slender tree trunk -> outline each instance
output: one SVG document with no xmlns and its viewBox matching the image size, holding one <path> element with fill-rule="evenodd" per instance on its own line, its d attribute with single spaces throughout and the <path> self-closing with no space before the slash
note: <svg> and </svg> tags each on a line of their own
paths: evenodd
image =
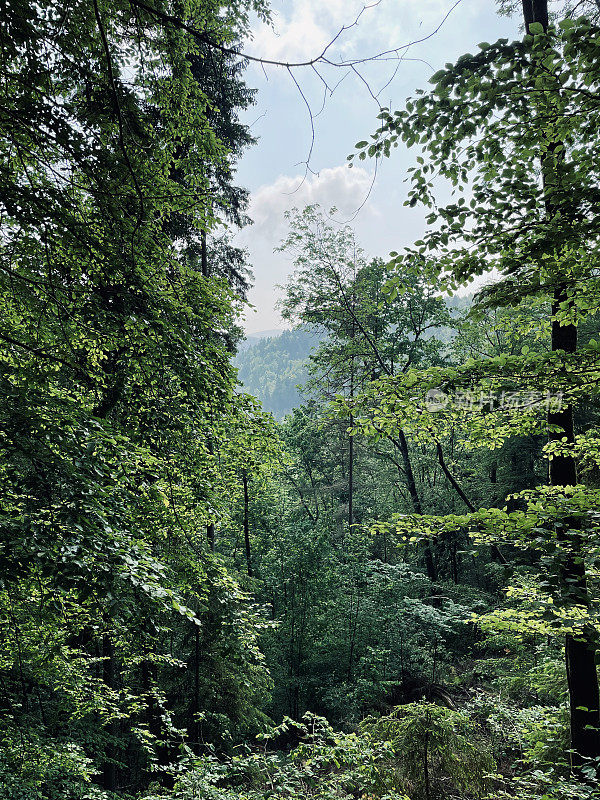
<svg viewBox="0 0 600 800">
<path fill-rule="evenodd" d="M 200 694 L 200 631 L 198 625 L 194 624 L 194 692 L 192 706 L 192 712 L 189 730 L 192 740 L 192 750 L 196 756 L 200 754 L 200 723 L 198 717 L 200 706 L 199 698 Z"/>
<path fill-rule="evenodd" d="M 201 230 L 201 272 L 204 278 L 209 278 L 209 272 L 207 252 L 207 235 L 205 230 Z M 211 551 L 214 552 L 215 546 L 215 530 L 213 522 L 207 525 L 207 539 Z M 207 441 L 207 448 L 210 455 L 213 455 L 213 446 L 210 434 Z"/>
<path fill-rule="evenodd" d="M 348 519 L 349 531 L 351 531 L 353 524 L 353 504 L 354 482 L 354 438 L 353 433 L 349 433 L 349 456 L 348 479 Z M 350 377 L 350 397 L 352 401 L 354 394 L 354 356 L 352 358 Z M 349 417 L 349 423 L 351 429 L 353 427 L 354 419 L 352 412 Z"/>
<path fill-rule="evenodd" d="M 155 761 L 150 770 L 148 776 L 154 781 L 158 780 L 163 788 L 169 789 L 173 788 L 174 782 L 173 776 L 167 769 L 171 760 L 171 746 L 168 740 L 168 733 L 165 727 L 160 708 L 155 697 L 155 690 L 158 680 L 157 667 L 151 658 L 144 658 L 141 668 L 142 685 L 148 699 L 145 716 L 149 732 L 154 739 L 155 753 Z"/>
<path fill-rule="evenodd" d="M 359 590 L 357 589 L 356 609 L 353 616 L 351 607 L 350 612 L 350 642 L 348 659 L 347 678 L 349 682 L 352 680 L 353 665 L 356 642 L 358 622 L 360 607 L 360 600 L 361 598 Z"/>
<path fill-rule="evenodd" d="M 415 514 L 419 515 L 423 514 L 421 502 L 418 492 L 408 448 L 408 444 L 403 430 L 400 430 L 398 437 L 398 442 L 401 455 L 408 488 Z M 434 583 L 437 579 L 437 571 L 431 545 L 428 541 L 424 543 L 424 550 L 425 564 L 428 577 Z"/>
<path fill-rule="evenodd" d="M 207 538 L 210 550 L 214 553 L 215 547 L 215 528 L 214 523 L 210 522 L 207 526 Z M 213 447 L 212 439 L 209 434 L 207 441 L 207 448 L 210 455 L 212 456 L 214 452 Z"/>
<path fill-rule="evenodd" d="M 453 584 L 457 585 L 459 581 L 458 578 L 458 568 L 457 543 L 456 536 L 453 536 L 450 546 L 451 567 Z"/>
<path fill-rule="evenodd" d="M 492 486 L 492 491 L 491 502 L 494 506 L 498 501 L 498 462 L 495 458 L 491 463 L 490 470 L 489 479 Z"/>
<path fill-rule="evenodd" d="M 209 277 L 208 261 L 207 256 L 207 235 L 205 230 L 201 230 L 201 272 L 204 277 Z"/>
<path fill-rule="evenodd" d="M 115 689 L 116 673 L 116 668 L 114 648 L 112 641 L 109 635 L 105 634 L 102 640 L 103 670 L 103 681 L 111 689 Z M 111 741 L 106 748 L 106 762 L 102 765 L 101 780 L 101 784 L 104 789 L 112 792 L 116 791 L 116 767 L 115 760 L 116 754 L 114 745 Z M 107 734 L 111 737 L 115 737 L 118 731 L 116 721 L 111 721 L 106 728 Z"/>
<path fill-rule="evenodd" d="M 580 766 L 585 759 L 600 757 L 599 713 L 600 703 L 597 672 L 595 662 L 596 644 L 594 632 L 589 630 L 576 637 L 568 633 L 565 642 L 565 653 L 570 706 L 570 728 L 574 767 Z M 590 606 L 579 520 L 572 518 L 562 520 L 564 527 L 559 542 L 564 548 L 561 576 L 563 596 L 568 604 Z M 553 315 L 551 339 L 552 350 L 572 354 L 577 351 L 577 326 L 571 324 L 561 325 L 557 317 L 562 309 L 571 302 L 566 283 L 555 288 L 552 311 Z M 558 410 L 548 410 L 548 424 L 557 430 L 548 432 L 550 441 L 566 440 L 567 444 L 574 444 L 573 408 L 569 403 Z M 568 486 L 577 484 L 576 464 L 573 454 L 555 456 L 549 463 L 549 481 L 552 486 Z M 523 0 L 523 11 L 526 30 L 531 23 L 541 23 L 545 30 L 548 25 L 548 11 L 547 0 Z M 555 167 L 546 154 L 541 159 L 543 185 L 545 189 L 556 180 Z M 550 220 L 557 212 L 548 193 L 546 199 L 546 212 Z M 548 152 L 552 157 L 552 142 L 548 142 Z"/>
<path fill-rule="evenodd" d="M 440 466 L 444 474 L 456 492 L 471 512 L 475 512 L 475 508 L 452 473 L 448 468 L 444 458 L 442 446 L 439 442 L 436 442 L 436 450 Z"/>
<path fill-rule="evenodd" d="M 415 514 L 422 515 L 422 507 L 416 484 L 409 453 L 407 441 L 403 430 L 399 430 L 398 441 L 406 478 L 408 488 Z"/>
<path fill-rule="evenodd" d="M 426 800 L 431 800 L 430 776 L 429 773 L 429 741 L 430 733 L 429 726 L 430 722 L 428 717 L 428 726 L 425 733 L 423 749 L 423 763 L 425 796 Z"/>
<path fill-rule="evenodd" d="M 247 471 L 243 470 L 242 474 L 243 490 L 244 511 L 243 516 L 243 525 L 247 572 L 248 576 L 252 577 L 253 574 L 251 558 L 251 551 L 249 527 L 249 501 L 248 484 Z"/>
</svg>

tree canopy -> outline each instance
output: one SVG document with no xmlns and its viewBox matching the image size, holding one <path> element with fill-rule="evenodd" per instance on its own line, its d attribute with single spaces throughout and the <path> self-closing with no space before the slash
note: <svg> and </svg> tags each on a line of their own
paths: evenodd
<svg viewBox="0 0 600 800">
<path fill-rule="evenodd" d="M 382 109 L 372 139 L 359 142 L 349 162 L 390 155 L 397 146 L 414 149 L 406 203 L 429 209 L 423 237 L 390 257 L 363 252 L 355 232 L 315 205 L 290 212 L 281 248 L 294 262 L 280 305 L 291 331 L 243 350 L 240 323 L 252 267 L 230 233 L 248 222 L 248 191 L 236 184 L 236 164 L 246 147 L 258 146 L 242 117 L 255 98 L 239 48 L 255 17 L 270 18 L 263 0 L 164 2 L 85 0 L 75 4 L 10 0 L 0 13 L 0 344 L 0 800 L 164 800 L 297 798 L 327 800 L 537 799 L 596 798 L 600 751 L 600 703 L 597 672 L 600 545 L 599 310 L 598 304 L 600 31 L 595 3 L 550 8 L 541 0 L 523 3 L 523 33 L 514 41 L 485 42 L 440 71 L 399 110 Z"/>
</svg>

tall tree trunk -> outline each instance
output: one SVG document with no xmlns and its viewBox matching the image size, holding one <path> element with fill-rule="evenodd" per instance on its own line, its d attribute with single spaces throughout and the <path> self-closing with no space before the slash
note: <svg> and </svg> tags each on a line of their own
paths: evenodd
<svg viewBox="0 0 600 800">
<path fill-rule="evenodd" d="M 349 435 L 349 446 L 348 489 L 348 519 L 349 531 L 352 532 L 353 520 L 353 505 L 354 483 L 354 437 L 352 431 Z M 354 395 L 354 359 L 353 355 L 351 360 L 350 383 L 350 400 Z M 349 417 L 349 423 L 351 429 L 354 423 L 354 418 L 352 412 Z"/>
<path fill-rule="evenodd" d="M 360 600 L 361 598 L 360 591 L 357 587 L 356 609 L 354 615 L 352 612 L 352 604 L 350 607 L 349 652 L 348 656 L 347 679 L 349 683 L 352 679 L 352 673 L 353 669 L 354 655 L 356 644 L 358 621 L 360 609 Z"/>
<path fill-rule="evenodd" d="M 249 527 L 249 501 L 248 484 L 247 471 L 243 470 L 242 474 L 243 490 L 243 500 L 244 504 L 243 519 L 244 538 L 246 559 L 247 571 L 248 576 L 252 577 L 253 573 L 251 559 L 251 551 Z"/>
<path fill-rule="evenodd" d="M 600 757 L 600 700 L 595 660 L 596 644 L 594 632 L 590 630 L 576 636 L 568 634 L 565 641 L 565 653 L 570 706 L 570 727 L 574 766 L 579 767 L 585 759 Z M 573 517 L 562 520 L 564 527 L 558 542 L 565 548 L 560 575 L 563 588 L 563 596 L 568 604 L 590 606 L 579 521 Z M 554 292 L 552 315 L 551 350 L 574 354 L 577 350 L 577 326 L 572 324 L 561 325 L 557 317 L 570 301 L 567 284 L 558 284 Z M 574 444 L 573 408 L 569 403 L 558 410 L 548 410 L 548 423 L 550 428 L 555 427 L 556 431 L 549 430 L 549 441 L 565 441 L 570 445 Z M 575 457 L 571 454 L 554 457 L 549 463 L 549 484 L 558 487 L 575 485 L 577 481 Z M 547 0 L 523 0 L 523 12 L 526 30 L 533 23 L 540 23 L 546 30 L 548 25 L 548 11 Z M 548 155 L 542 155 L 541 162 L 544 189 L 557 179 L 554 163 L 548 161 Z M 558 210 L 553 205 L 551 196 L 546 193 L 546 212 L 550 220 Z M 553 142 L 546 145 L 551 157 Z"/>
<path fill-rule="evenodd" d="M 565 655 L 570 707 L 571 746 L 574 752 L 573 759 L 574 766 L 580 766 L 583 759 L 600 757 L 600 697 L 595 659 L 596 653 L 596 638 L 594 632 L 590 629 L 576 637 L 568 633 L 565 642 Z M 579 519 L 568 518 L 563 521 L 565 527 L 560 539 L 566 550 L 561 566 L 563 593 L 567 602 L 590 608 L 590 604 L 585 567 L 585 554 L 582 547 Z M 552 486 L 572 486 L 577 484 L 576 462 L 572 455 L 554 456 L 549 463 L 549 481 Z M 549 440 L 560 441 L 566 439 L 568 444 L 574 444 L 573 406 L 567 405 L 558 410 L 548 412 L 548 426 L 556 426 L 557 430 L 549 433 Z M 559 350 L 569 353 L 575 353 L 577 348 L 577 329 L 575 325 L 561 325 L 555 320 L 552 324 L 552 351 Z M 561 303 L 568 299 L 565 286 L 554 291 L 553 316 L 559 312 Z"/>
<path fill-rule="evenodd" d="M 204 278 L 209 277 L 208 261 L 207 256 L 207 235 L 205 230 L 201 230 L 201 272 Z"/>
<path fill-rule="evenodd" d="M 213 522 L 210 522 L 207 526 L 207 538 L 210 550 L 214 553 L 215 547 L 215 527 Z M 214 452 L 213 447 L 212 439 L 209 434 L 207 441 L 207 445 L 208 453 L 212 456 Z"/>
<path fill-rule="evenodd" d="M 103 680 L 107 687 L 114 689 L 116 685 L 116 668 L 114 648 L 111 638 L 108 634 L 104 634 L 102 641 L 103 669 Z M 116 791 L 116 767 L 115 760 L 116 754 L 114 744 L 110 741 L 106 748 L 106 760 L 102 766 L 101 777 L 101 784 L 104 789 L 111 792 Z M 118 730 L 116 721 L 112 720 L 106 727 L 106 732 L 111 739 L 117 735 Z"/>
<path fill-rule="evenodd" d="M 198 625 L 194 623 L 194 692 L 192 700 L 191 718 L 188 731 L 191 739 L 191 748 L 195 755 L 200 755 L 200 723 L 198 717 L 200 709 L 200 631 Z"/>
<path fill-rule="evenodd" d="M 401 428 L 397 439 L 401 455 L 408 488 L 415 514 L 419 515 L 423 514 L 421 502 L 418 492 L 408 448 L 408 444 L 403 430 Z M 434 583 L 437 579 L 437 571 L 431 545 L 428 541 L 424 543 L 424 552 L 425 564 L 428 577 Z"/>
<path fill-rule="evenodd" d="M 206 230 L 201 230 L 201 272 L 203 277 L 208 278 L 209 276 L 209 270 L 207 252 L 207 235 Z M 211 552 L 214 552 L 215 546 L 215 530 L 214 525 L 212 522 L 207 525 L 207 538 Z M 207 448 L 210 455 L 213 455 L 213 446 L 210 434 L 207 441 Z"/>
<path fill-rule="evenodd" d="M 162 717 L 161 709 L 156 700 L 155 691 L 158 681 L 157 667 L 150 656 L 150 652 L 146 652 L 147 658 L 143 659 L 141 666 L 141 680 L 143 689 L 148 699 L 145 715 L 148 731 L 154 740 L 155 754 L 155 760 L 149 769 L 148 776 L 152 781 L 158 781 L 163 788 L 169 789 L 173 788 L 174 782 L 173 776 L 167 769 L 171 761 L 171 746 L 168 740 L 169 736 Z"/>
<path fill-rule="evenodd" d="M 214 523 L 210 522 L 207 526 L 207 538 L 211 552 L 215 552 L 215 528 Z"/>
<path fill-rule="evenodd" d="M 398 437 L 398 442 L 407 483 L 408 488 L 415 514 L 422 515 L 422 507 L 416 484 L 409 453 L 407 440 L 403 430 L 400 430 Z"/>
</svg>

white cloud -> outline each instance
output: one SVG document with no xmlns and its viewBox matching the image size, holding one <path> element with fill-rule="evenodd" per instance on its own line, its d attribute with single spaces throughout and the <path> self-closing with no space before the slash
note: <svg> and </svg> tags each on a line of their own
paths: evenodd
<svg viewBox="0 0 600 800">
<path fill-rule="evenodd" d="M 361 167 L 348 168 L 345 164 L 331 168 L 324 169 L 317 175 L 309 175 L 303 181 L 301 176 L 280 175 L 273 183 L 261 187 L 251 195 L 249 214 L 255 223 L 238 233 L 235 242 L 248 249 L 255 279 L 249 298 L 258 311 L 246 314 L 246 327 L 249 332 L 281 326 L 282 322 L 274 307 L 279 293 L 275 285 L 284 283 L 293 267 L 292 261 L 287 255 L 273 252 L 286 235 L 288 228 L 284 215 L 286 211 L 296 207 L 300 209 L 309 204 L 319 204 L 326 213 L 332 206 L 338 209 L 335 219 L 342 223 L 350 219 L 364 202 L 371 187 L 371 175 Z M 362 220 L 379 218 L 380 214 L 372 202 L 367 202 L 360 214 Z"/>
<path fill-rule="evenodd" d="M 253 33 L 252 52 L 266 58 L 274 60 L 297 61 L 309 59 L 320 53 L 342 26 L 355 19 L 364 4 L 358 0 L 329 0 L 325 3 L 321 0 L 296 0 L 285 4 L 281 11 L 275 11 L 272 27 L 262 24 L 256 27 Z"/>
<path fill-rule="evenodd" d="M 370 174 L 362 168 L 342 165 L 321 170 L 318 175 L 309 175 L 303 180 L 301 176 L 279 176 L 273 183 L 261 187 L 251 195 L 249 214 L 255 224 L 242 233 L 250 240 L 260 237 L 270 240 L 274 247 L 285 233 L 287 225 L 283 213 L 295 207 L 302 208 L 307 205 L 320 204 L 325 212 L 335 206 L 338 210 L 338 217 L 344 220 L 352 216 L 363 203 L 369 192 L 372 180 Z M 369 212 L 376 213 L 375 209 L 371 207 Z"/>
</svg>

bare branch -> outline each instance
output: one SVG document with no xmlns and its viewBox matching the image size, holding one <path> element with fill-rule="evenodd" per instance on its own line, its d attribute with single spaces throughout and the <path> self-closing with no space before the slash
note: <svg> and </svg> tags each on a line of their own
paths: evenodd
<svg viewBox="0 0 600 800">
<path fill-rule="evenodd" d="M 197 40 L 210 47 L 232 56 L 264 65 L 283 67 L 289 69 L 313 66 L 320 63 L 335 67 L 345 68 L 369 62 L 378 61 L 396 60 L 400 58 L 399 53 L 417 44 L 425 42 L 437 34 L 456 7 L 460 4 L 462 0 L 456 0 L 435 29 L 425 36 L 369 56 L 358 58 L 331 60 L 326 54 L 343 33 L 358 25 L 360 18 L 365 11 L 378 5 L 379 1 L 369 5 L 365 5 L 351 24 L 343 26 L 334 37 L 319 54 L 312 58 L 304 61 L 282 61 L 254 56 L 235 47 L 228 47 L 219 43 L 210 37 L 207 33 L 200 31 L 180 18 L 157 9 L 142 0 L 130 0 L 131 5 L 145 11 L 161 21 L 171 24 L 181 30 L 185 30 Z"/>
</svg>

